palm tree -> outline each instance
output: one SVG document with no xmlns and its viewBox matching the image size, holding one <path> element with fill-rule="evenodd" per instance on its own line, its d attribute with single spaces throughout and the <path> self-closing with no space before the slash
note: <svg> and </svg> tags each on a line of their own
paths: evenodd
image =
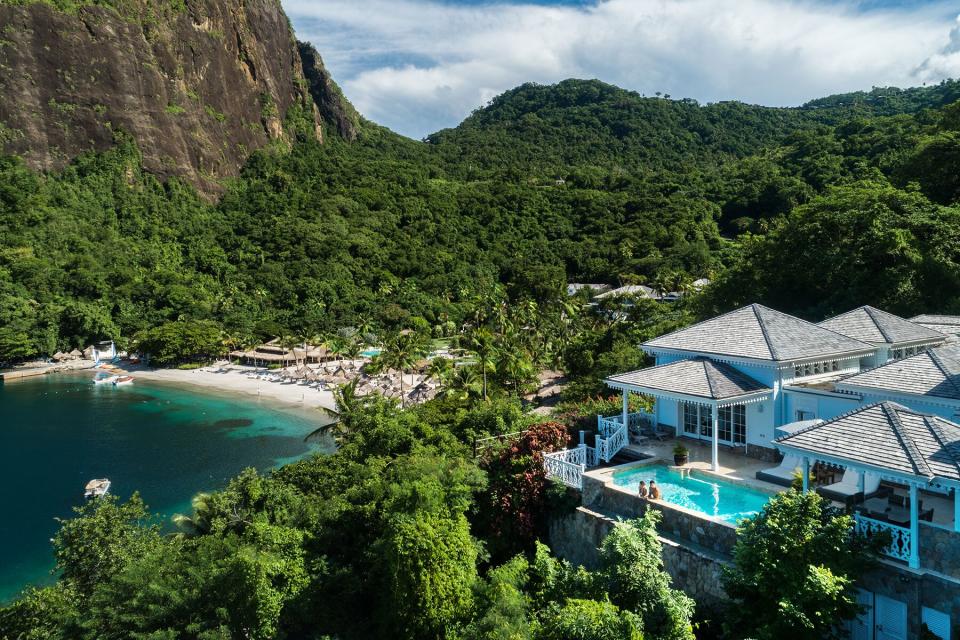
<svg viewBox="0 0 960 640">
<path fill-rule="evenodd" d="M 347 339 L 338 334 L 332 334 L 325 342 L 326 348 L 332 353 L 339 364 L 348 347 Z"/>
<path fill-rule="evenodd" d="M 298 338 L 292 335 L 286 334 L 280 338 L 279 344 L 284 349 L 284 364 L 287 364 L 287 352 L 295 349 L 299 344 Z M 296 355 L 294 350 L 294 357 L 296 363 Z"/>
<path fill-rule="evenodd" d="M 346 434 L 345 424 L 351 415 L 368 402 L 369 398 L 358 395 L 357 390 L 360 378 L 355 378 L 350 381 L 337 387 L 333 392 L 334 402 L 334 409 L 323 408 L 325 412 L 332 418 L 331 422 L 316 429 L 306 436 L 304 440 L 308 441 L 316 436 L 330 434 L 338 441 Z"/>
<path fill-rule="evenodd" d="M 468 337 L 468 344 L 470 349 L 477 355 L 483 376 L 483 398 L 486 402 L 488 398 L 488 392 L 487 375 L 488 371 L 495 371 L 494 359 L 496 354 L 495 337 L 491 331 L 484 326 L 473 331 Z"/>
<path fill-rule="evenodd" d="M 384 342 L 384 351 L 379 355 L 386 365 L 399 371 L 400 375 L 400 385 L 401 405 L 405 407 L 404 382 L 404 372 L 413 368 L 418 361 L 427 353 L 426 341 L 420 335 L 413 331 L 401 331 Z"/>
<path fill-rule="evenodd" d="M 442 393 L 444 383 L 449 377 L 453 368 L 452 361 L 444 357 L 436 357 L 430 360 L 427 372 L 429 377 L 437 380 L 439 384 L 441 393 Z"/>
<path fill-rule="evenodd" d="M 203 535 L 211 532 L 212 524 L 210 518 L 212 514 L 212 494 L 202 492 L 195 495 L 191 502 L 193 514 L 188 516 L 184 514 L 173 514 L 172 520 L 176 526 L 180 529 L 184 535 L 191 536 Z"/>
<path fill-rule="evenodd" d="M 444 390 L 442 394 L 445 398 L 453 398 L 461 401 L 465 401 L 471 398 L 481 398 L 483 389 L 481 379 L 477 372 L 478 365 L 466 365 L 454 367 L 447 386 Z"/>
</svg>

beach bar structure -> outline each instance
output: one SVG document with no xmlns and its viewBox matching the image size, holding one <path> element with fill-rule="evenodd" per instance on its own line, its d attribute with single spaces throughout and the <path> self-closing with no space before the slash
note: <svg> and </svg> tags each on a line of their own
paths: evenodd
<svg viewBox="0 0 960 640">
<path fill-rule="evenodd" d="M 236 350 L 229 353 L 230 358 L 239 360 L 245 364 L 259 366 L 279 363 L 285 365 L 292 362 L 320 363 L 329 361 L 333 359 L 332 353 L 324 347 L 310 345 L 306 345 L 306 350 L 302 347 L 285 348 L 278 345 L 276 340 L 258 346 L 252 350 Z"/>
</svg>

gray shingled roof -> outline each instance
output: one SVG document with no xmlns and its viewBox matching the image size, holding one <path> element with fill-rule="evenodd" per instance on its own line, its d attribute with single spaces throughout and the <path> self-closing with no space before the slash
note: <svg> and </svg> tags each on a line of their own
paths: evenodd
<svg viewBox="0 0 960 640">
<path fill-rule="evenodd" d="M 946 338 L 943 334 L 895 315 L 870 306 L 863 306 L 821 322 L 818 326 L 824 327 L 858 340 L 874 344 L 889 344 L 910 343 L 926 341 L 942 341 Z"/>
<path fill-rule="evenodd" d="M 777 443 L 794 449 L 853 463 L 859 463 L 929 479 L 938 478 L 960 481 L 960 425 L 936 416 L 917 412 L 896 403 L 884 402 L 866 406 L 830 420 L 777 439 Z"/>
<path fill-rule="evenodd" d="M 960 400 L 960 347 L 954 345 L 939 347 L 901 360 L 897 360 L 845 379 L 837 384 L 842 387 L 853 386 L 858 387 Z"/>
<path fill-rule="evenodd" d="M 643 343 L 645 347 L 674 349 L 720 355 L 778 361 L 789 361 L 822 356 L 830 357 L 842 354 L 873 351 L 873 346 L 828 329 L 758 304 L 753 304 Z"/>
<path fill-rule="evenodd" d="M 607 379 L 608 382 L 622 384 L 716 400 L 727 399 L 762 391 L 772 391 L 771 389 L 729 365 L 701 357 L 687 360 L 681 360 L 662 365 L 613 376 Z"/>
<path fill-rule="evenodd" d="M 909 321 L 919 324 L 928 325 L 960 326 L 960 316 L 932 314 L 922 314 L 910 318 Z"/>
</svg>

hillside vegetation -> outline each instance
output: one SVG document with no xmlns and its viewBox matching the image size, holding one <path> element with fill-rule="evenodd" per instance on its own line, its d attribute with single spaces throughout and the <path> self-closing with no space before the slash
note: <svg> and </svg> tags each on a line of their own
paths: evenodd
<svg viewBox="0 0 960 640">
<path fill-rule="evenodd" d="M 815 112 L 646 98 L 594 81 L 568 81 L 553 87 L 525 86 L 504 94 L 457 129 L 433 135 L 427 144 L 410 141 L 370 123 L 361 123 L 353 143 L 335 136 L 322 145 L 312 136 L 310 119 L 288 118 L 286 129 L 303 132 L 290 147 L 256 152 L 217 204 L 209 204 L 176 178 L 162 182 L 144 169 L 136 143 L 128 139 L 105 152 L 86 154 L 58 173 L 38 174 L 10 156 L 0 161 L 0 358 L 29 357 L 112 337 L 124 343 L 139 332 L 172 320 L 213 320 L 239 339 L 332 330 L 364 316 L 387 328 L 465 322 L 477 300 L 501 283 L 513 299 L 549 300 L 558 297 L 566 280 L 653 283 L 720 275 L 704 310 L 718 310 L 752 300 L 814 317 L 867 302 L 899 312 L 948 311 L 957 307 L 956 223 L 958 107 L 934 108 L 896 115 L 863 117 L 865 100 L 828 100 Z M 896 104 L 908 111 L 952 97 L 953 83 L 895 94 Z"/>
</svg>

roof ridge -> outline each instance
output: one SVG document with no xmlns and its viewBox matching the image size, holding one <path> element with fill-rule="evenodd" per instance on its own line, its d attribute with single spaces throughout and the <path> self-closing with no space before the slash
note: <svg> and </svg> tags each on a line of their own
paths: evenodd
<svg viewBox="0 0 960 640">
<path fill-rule="evenodd" d="M 774 347 L 770 338 L 763 318 L 759 312 L 759 308 L 768 309 L 757 303 L 754 303 L 750 305 L 756 318 L 768 350 L 771 356 L 775 361 L 779 360 L 779 355 Z"/>
<path fill-rule="evenodd" d="M 924 354 L 928 355 L 931 360 L 935 365 L 943 374 L 945 379 L 954 389 L 960 395 L 960 387 L 955 380 L 955 376 L 950 373 L 946 368 L 941 358 L 937 348 L 925 350 L 922 354 L 916 354 L 913 358 Z"/>
<path fill-rule="evenodd" d="M 713 363 L 709 359 L 705 358 L 701 360 L 701 364 L 704 370 L 704 374 L 708 387 L 711 398 L 717 398 L 718 396 L 717 392 L 714 386 L 714 381 L 711 375 L 711 370 L 708 364 Z"/>
<path fill-rule="evenodd" d="M 862 308 L 877 329 L 888 344 L 896 342 L 881 324 L 878 318 L 874 313 L 874 311 L 883 311 L 868 305 L 863 305 Z"/>
<path fill-rule="evenodd" d="M 935 475 L 914 441 L 907 432 L 903 424 L 895 407 L 896 403 L 882 402 L 881 407 L 893 428 L 894 432 L 910 459 L 912 465 L 918 474 L 929 478 Z M 926 425 L 926 416 L 920 415 Z"/>
<path fill-rule="evenodd" d="M 947 437 L 942 428 L 940 423 L 941 419 L 937 416 L 933 415 L 924 416 L 924 421 L 943 450 L 947 451 L 950 455 L 950 462 L 960 476 L 960 460 L 951 450 L 951 446 L 955 441 L 948 442 Z"/>
</svg>

